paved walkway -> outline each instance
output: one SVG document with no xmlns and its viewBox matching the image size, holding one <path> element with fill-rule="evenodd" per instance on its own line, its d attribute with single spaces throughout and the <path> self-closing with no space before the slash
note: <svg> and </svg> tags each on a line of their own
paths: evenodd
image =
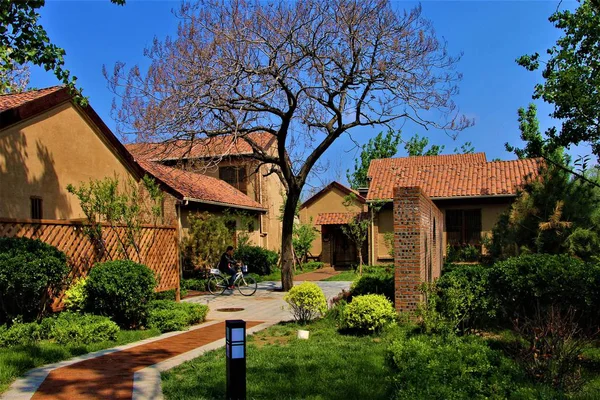
<svg viewBox="0 0 600 400">
<path fill-rule="evenodd" d="M 292 316 L 283 299 L 285 293 L 278 291 L 279 283 L 273 282 L 261 282 L 255 296 L 247 297 L 227 290 L 222 296 L 205 295 L 183 300 L 189 302 L 209 304 L 208 322 L 184 332 L 173 332 L 132 344 L 85 355 L 81 357 L 32 370 L 23 378 L 17 380 L 1 398 L 6 399 L 147 399 L 162 399 L 160 372 L 174 367 L 186 361 L 197 357 L 207 351 L 224 346 L 224 319 L 243 319 L 247 321 L 248 334 L 251 334 L 283 320 L 291 320 Z M 328 299 L 349 287 L 350 282 L 318 282 Z M 226 309 L 243 309 L 235 313 Z"/>
<path fill-rule="evenodd" d="M 318 269 L 314 271 L 302 274 L 297 275 L 294 277 L 294 281 L 321 281 L 330 277 L 341 273 L 342 271 L 336 270 L 332 267 L 323 267 L 325 268 Z"/>
</svg>

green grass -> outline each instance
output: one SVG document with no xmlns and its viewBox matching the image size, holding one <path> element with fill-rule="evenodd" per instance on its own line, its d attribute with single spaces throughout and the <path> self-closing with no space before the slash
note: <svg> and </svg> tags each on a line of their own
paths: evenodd
<svg viewBox="0 0 600 400">
<path fill-rule="evenodd" d="M 269 275 L 255 276 L 256 277 L 258 282 L 269 281 L 281 281 L 281 270 L 277 269 L 274 269 Z M 297 275 L 306 273 L 311 272 L 317 270 L 317 268 L 308 266 L 305 265 L 302 270 L 300 268 L 296 268 L 294 275 Z"/>
<path fill-rule="evenodd" d="M 324 279 L 324 281 L 354 281 L 359 275 L 353 270 L 344 270 L 339 274 L 332 276 L 328 278 Z"/>
<path fill-rule="evenodd" d="M 142 331 L 120 331 L 116 341 L 108 341 L 86 345 L 61 345 L 48 341 L 42 341 L 34 344 L 17 346 L 6 348 L 0 348 L 0 394 L 9 388 L 11 383 L 30 369 L 65 360 L 85 354 L 133 342 L 159 335 L 160 333 L 156 328 Z"/>
<path fill-rule="evenodd" d="M 391 382 L 387 377 L 391 374 L 385 358 L 389 342 L 401 334 L 401 328 L 397 327 L 378 337 L 367 336 L 359 337 L 338 334 L 334 323 L 328 320 L 322 320 L 302 328 L 310 331 L 310 340 L 296 340 L 296 332 L 299 326 L 292 323 L 277 325 L 259 333 L 249 339 L 247 355 L 247 394 L 249 399 L 386 399 L 390 397 Z M 225 397 L 226 374 L 224 349 L 208 353 L 163 374 L 163 392 L 167 399 L 213 399 Z"/>
</svg>

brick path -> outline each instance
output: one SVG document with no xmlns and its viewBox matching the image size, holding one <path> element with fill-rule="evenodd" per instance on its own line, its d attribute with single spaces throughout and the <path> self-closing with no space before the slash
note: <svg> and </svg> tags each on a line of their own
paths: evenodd
<svg viewBox="0 0 600 400">
<path fill-rule="evenodd" d="M 187 352 L 207 344 L 224 338 L 225 326 L 224 321 L 219 323 L 120 351 L 80 362 L 51 371 L 32 398 L 39 399 L 132 399 L 134 372 Z M 260 324 L 262 322 L 247 321 L 247 329 Z"/>
<path fill-rule="evenodd" d="M 332 267 L 326 267 L 310 272 L 294 276 L 294 281 L 320 281 L 330 277 L 341 273 L 341 271 L 337 271 Z"/>
</svg>

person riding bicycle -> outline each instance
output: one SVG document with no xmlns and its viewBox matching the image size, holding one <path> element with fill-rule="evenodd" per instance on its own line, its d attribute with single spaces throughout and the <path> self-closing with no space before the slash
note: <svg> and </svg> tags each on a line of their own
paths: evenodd
<svg viewBox="0 0 600 400">
<path fill-rule="evenodd" d="M 229 285 L 228 289 L 232 289 L 235 277 L 237 271 L 235 267 L 240 264 L 238 261 L 233 258 L 233 254 L 234 250 L 233 246 L 228 246 L 226 250 L 222 255 L 219 264 L 219 270 L 230 273 Z"/>
</svg>

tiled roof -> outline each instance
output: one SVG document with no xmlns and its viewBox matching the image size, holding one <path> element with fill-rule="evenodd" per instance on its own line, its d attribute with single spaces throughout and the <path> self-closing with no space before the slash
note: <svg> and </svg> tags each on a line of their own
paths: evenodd
<svg viewBox="0 0 600 400">
<path fill-rule="evenodd" d="M 229 155 L 248 155 L 253 153 L 252 148 L 248 142 L 241 137 L 230 135 L 209 138 L 197 139 L 193 141 L 185 140 L 177 140 L 160 143 L 144 143 L 126 144 L 127 149 L 138 159 L 155 161 L 176 160 L 183 159 L 206 158 Z M 261 148 L 266 149 L 272 145 L 276 137 L 270 133 L 262 132 L 249 134 L 248 138 L 252 140 Z"/>
<path fill-rule="evenodd" d="M 45 89 L 26 91 L 27 92 L 8 94 L 0 95 L 0 112 L 20 106 L 26 103 L 60 90 L 64 88 L 61 86 L 53 86 L 55 87 L 43 88 Z"/>
<path fill-rule="evenodd" d="M 363 196 L 359 194 L 359 192 L 353 189 L 349 188 L 342 184 L 336 181 L 332 181 L 331 183 L 321 190 L 302 203 L 301 208 L 304 208 L 315 202 L 317 200 L 330 190 L 336 188 L 343 192 L 347 195 L 351 193 L 355 195 L 357 201 L 364 204 L 366 200 Z"/>
<path fill-rule="evenodd" d="M 181 195 L 184 199 L 215 203 L 226 206 L 266 210 L 263 206 L 224 181 L 204 175 L 163 165 L 156 162 L 146 161 L 139 161 L 140 166 L 150 174 L 170 187 Z"/>
<path fill-rule="evenodd" d="M 394 187 L 413 186 L 418 186 L 431 198 L 492 196 L 493 195 L 511 195 L 516 194 L 517 189 L 525 183 L 526 177 L 537 175 L 541 159 L 526 159 L 509 161 L 481 162 L 471 158 L 465 157 L 465 163 L 458 163 L 456 155 L 451 163 L 444 163 L 439 157 L 445 156 L 431 156 L 432 164 L 425 164 L 421 162 L 407 162 L 402 159 L 384 160 L 374 160 L 370 165 L 369 174 L 372 178 L 370 184 L 367 200 L 386 199 L 392 199 Z"/>
<path fill-rule="evenodd" d="M 347 213 L 319 213 L 315 221 L 315 225 L 341 225 L 350 223 L 353 219 L 359 216 L 360 219 L 367 219 L 367 213 L 361 212 L 349 212 Z"/>
</svg>

